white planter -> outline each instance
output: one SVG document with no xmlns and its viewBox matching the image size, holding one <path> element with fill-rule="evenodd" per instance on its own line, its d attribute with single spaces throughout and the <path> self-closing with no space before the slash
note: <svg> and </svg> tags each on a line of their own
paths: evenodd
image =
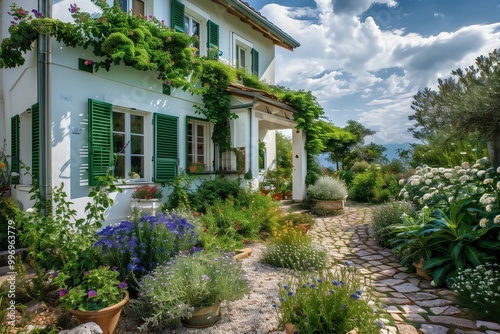
<svg viewBox="0 0 500 334">
<path fill-rule="evenodd" d="M 137 209 L 138 211 L 143 212 L 149 213 L 151 215 L 155 215 L 160 209 L 163 203 L 160 199 L 131 199 L 131 210 Z"/>
</svg>

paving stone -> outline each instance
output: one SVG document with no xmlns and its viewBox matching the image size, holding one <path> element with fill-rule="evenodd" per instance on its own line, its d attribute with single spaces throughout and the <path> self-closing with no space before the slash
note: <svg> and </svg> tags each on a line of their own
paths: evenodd
<svg viewBox="0 0 500 334">
<path fill-rule="evenodd" d="M 455 329 L 453 333 L 456 334 L 483 334 L 483 332 L 477 331 L 465 331 L 461 329 Z"/>
<path fill-rule="evenodd" d="M 393 278 L 398 279 L 405 279 L 409 277 L 410 275 L 406 273 L 400 272 L 399 272 L 394 275 L 393 274 Z"/>
<path fill-rule="evenodd" d="M 418 314 L 414 313 L 409 313 L 411 314 L 402 314 L 402 315 L 406 320 L 411 321 L 422 323 L 425 323 L 426 321 L 426 319 L 422 316 Z"/>
<path fill-rule="evenodd" d="M 431 293 L 423 292 L 417 292 L 415 293 L 411 293 L 407 294 L 407 297 L 415 301 L 427 300 L 439 298 L 437 296 Z"/>
<path fill-rule="evenodd" d="M 442 324 L 453 325 L 459 327 L 463 327 L 475 329 L 476 325 L 474 321 L 467 319 L 460 318 L 449 316 L 429 316 L 429 321 L 433 323 L 438 323 Z"/>
<path fill-rule="evenodd" d="M 406 295 L 402 293 L 397 292 L 393 292 L 392 294 L 391 292 L 391 297 L 396 298 L 406 298 Z"/>
<path fill-rule="evenodd" d="M 500 334 L 500 332 L 495 331 L 491 330 L 487 330 L 486 333 L 487 334 Z"/>
<path fill-rule="evenodd" d="M 405 298 L 394 298 L 386 297 L 384 298 L 380 298 L 380 301 L 387 304 L 393 304 L 400 305 L 411 304 L 411 302 L 409 299 Z"/>
<path fill-rule="evenodd" d="M 395 313 L 391 313 L 391 317 L 396 321 L 404 322 L 404 319 L 402 317 L 401 318 L 399 314 Z"/>
<path fill-rule="evenodd" d="M 422 324 L 420 328 L 420 331 L 425 334 L 447 334 L 449 330 L 447 327 L 431 324 Z"/>
<path fill-rule="evenodd" d="M 454 306 L 450 306 L 446 308 L 446 310 L 441 314 L 444 315 L 453 315 L 462 313 L 462 311 L 456 307 Z"/>
<path fill-rule="evenodd" d="M 397 327 L 400 334 L 418 334 L 418 332 L 414 326 L 407 324 L 396 324 Z"/>
<path fill-rule="evenodd" d="M 395 306 L 391 306 L 387 307 L 386 311 L 389 313 L 402 313 L 404 312 L 400 310 Z"/>
<path fill-rule="evenodd" d="M 407 293 L 420 291 L 420 289 L 416 286 L 412 284 L 408 283 L 402 283 L 404 284 L 396 285 L 393 288 L 398 291 L 403 293 Z"/>
<path fill-rule="evenodd" d="M 415 303 L 422 307 L 433 307 L 444 306 L 452 304 L 452 302 L 448 300 L 440 299 L 432 299 L 434 300 L 429 300 L 415 301 Z"/>
<path fill-rule="evenodd" d="M 500 324 L 494 323 L 496 322 L 481 321 L 477 321 L 476 324 L 478 328 L 483 327 L 488 328 L 486 329 L 496 330 L 500 330 Z"/>
<path fill-rule="evenodd" d="M 400 284 L 404 282 L 404 280 L 400 279 L 386 279 L 378 281 L 379 284 L 383 284 L 389 286 L 394 286 L 398 284 Z"/>
<path fill-rule="evenodd" d="M 418 313 L 422 314 L 423 313 L 427 314 L 428 312 L 424 309 L 416 305 L 402 305 L 401 308 L 404 312 L 405 313 L 409 314 L 410 313 Z"/>
</svg>

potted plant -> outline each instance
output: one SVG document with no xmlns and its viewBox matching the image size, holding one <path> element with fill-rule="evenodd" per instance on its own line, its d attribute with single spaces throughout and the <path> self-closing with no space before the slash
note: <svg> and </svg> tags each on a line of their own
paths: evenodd
<svg viewBox="0 0 500 334">
<path fill-rule="evenodd" d="M 162 204 L 162 190 L 156 186 L 145 185 L 140 186 L 136 186 L 135 190 L 131 196 L 131 206 L 132 210 L 136 209 L 140 212 L 146 212 L 154 216 L 160 208 Z"/>
<path fill-rule="evenodd" d="M 225 301 L 233 301 L 241 298 L 249 292 L 248 283 L 244 277 L 244 273 L 241 268 L 241 263 L 234 260 L 232 254 L 196 252 L 192 254 L 182 254 L 165 264 L 159 266 L 149 276 L 144 276 L 138 298 L 130 303 L 132 314 L 139 321 L 145 322 L 140 326 L 141 330 L 153 329 L 160 331 L 166 328 L 175 328 L 182 324 L 189 327 L 207 327 L 212 325 L 220 319 L 220 302 Z"/>
<path fill-rule="evenodd" d="M 285 328 L 286 334 L 299 333 L 350 333 L 353 329 L 357 333 L 379 333 L 384 324 L 381 318 L 381 311 L 377 309 L 370 291 L 366 287 L 361 275 L 358 274 L 355 268 L 346 263 L 346 265 L 323 270 L 317 273 L 304 272 L 297 277 L 293 277 L 279 286 L 279 301 L 276 306 L 280 326 Z"/>
<path fill-rule="evenodd" d="M 313 205 L 312 206 L 312 211 L 319 213 L 330 213 L 344 209 L 345 201 L 347 197 L 347 189 L 344 182 L 330 176 L 322 176 L 312 185 L 308 186 L 307 191 L 308 196 L 312 198 Z"/>
<path fill-rule="evenodd" d="M 204 164 L 202 163 L 192 163 L 189 167 L 189 172 L 192 173 L 199 173 L 204 171 Z"/>
<path fill-rule="evenodd" d="M 66 309 L 70 311 L 76 319 L 79 325 L 88 322 L 96 322 L 100 327 L 104 333 L 113 333 L 123 308 L 129 299 L 128 294 L 126 290 L 127 284 L 118 280 L 119 272 L 106 266 L 93 269 L 84 273 L 83 277 L 77 285 L 73 286 L 68 285 L 73 281 L 71 276 L 64 272 L 56 272 L 51 275 L 52 282 L 60 288 L 59 293 L 60 299 Z"/>
</svg>

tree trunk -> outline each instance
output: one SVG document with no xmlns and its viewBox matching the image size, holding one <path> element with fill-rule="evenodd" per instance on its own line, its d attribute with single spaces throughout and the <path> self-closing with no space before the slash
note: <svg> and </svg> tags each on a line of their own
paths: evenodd
<svg viewBox="0 0 500 334">
<path fill-rule="evenodd" d="M 500 130 L 496 130 L 492 135 L 490 139 L 487 143 L 487 149 L 489 157 L 489 159 L 492 165 L 495 169 L 499 167 L 500 167 Z"/>
</svg>

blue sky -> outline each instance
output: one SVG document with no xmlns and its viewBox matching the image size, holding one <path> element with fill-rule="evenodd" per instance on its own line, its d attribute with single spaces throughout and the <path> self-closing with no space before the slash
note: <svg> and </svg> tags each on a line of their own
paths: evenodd
<svg viewBox="0 0 500 334">
<path fill-rule="evenodd" d="M 415 141 L 407 129 L 411 124 L 408 120 L 408 115 L 412 114 L 411 105 L 413 95 L 426 87 L 436 88 L 437 78 L 449 77 L 452 70 L 473 65 L 476 57 L 487 54 L 500 46 L 500 0 L 343 0 L 245 0 L 253 7 L 299 42 L 301 46 L 292 52 L 277 47 L 276 83 L 294 89 L 304 89 L 313 92 L 322 106 L 328 119 L 337 126 L 345 126 L 348 120 L 354 120 L 377 133 L 367 140 L 380 144 L 396 144 Z"/>
</svg>

